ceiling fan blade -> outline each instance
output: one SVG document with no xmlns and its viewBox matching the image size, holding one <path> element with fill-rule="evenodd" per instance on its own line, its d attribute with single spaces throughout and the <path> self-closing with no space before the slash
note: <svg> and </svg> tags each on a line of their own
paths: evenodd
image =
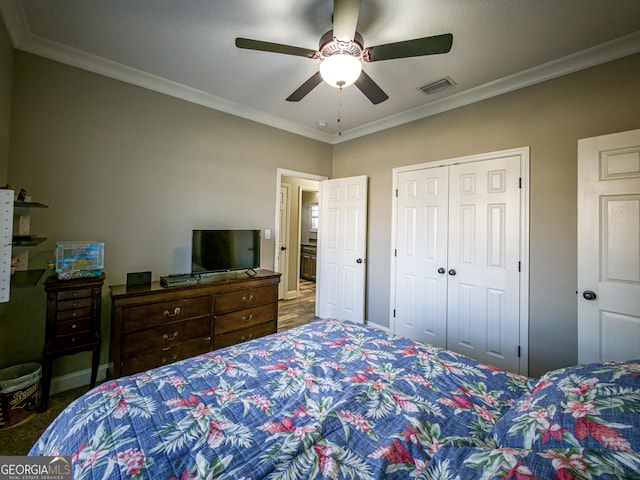
<svg viewBox="0 0 640 480">
<path fill-rule="evenodd" d="M 448 53 L 451 48 L 453 40 L 453 35 L 451 33 L 433 36 L 387 44 L 367 48 L 363 58 L 369 62 L 392 59 L 414 57 L 427 55 Z"/>
<path fill-rule="evenodd" d="M 347 42 L 353 40 L 355 36 L 361 4 L 361 0 L 334 0 L 333 23 L 333 36 L 339 40 Z"/>
<path fill-rule="evenodd" d="M 314 58 L 318 51 L 298 47 L 274 43 L 262 41 L 243 38 L 236 38 L 235 43 L 236 47 L 246 49 L 270 52 L 305 57 L 310 58 Z"/>
<path fill-rule="evenodd" d="M 287 101 L 292 102 L 297 102 L 301 100 L 309 93 L 319 84 L 323 81 L 319 71 L 314 74 L 306 81 L 288 97 L 286 99 Z"/>
<path fill-rule="evenodd" d="M 354 84 L 372 103 L 376 105 L 388 99 L 388 95 L 375 83 L 371 77 L 367 75 L 364 69 Z"/>
</svg>

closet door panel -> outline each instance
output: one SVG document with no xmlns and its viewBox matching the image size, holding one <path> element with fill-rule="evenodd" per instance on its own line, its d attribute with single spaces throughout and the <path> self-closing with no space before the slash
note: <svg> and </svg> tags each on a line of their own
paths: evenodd
<svg viewBox="0 0 640 480">
<path fill-rule="evenodd" d="M 520 217 L 519 186 L 519 162 L 508 157 L 454 165 L 450 167 L 448 275 L 448 329 L 447 348 L 503 368 L 512 368 L 517 362 L 519 331 L 519 239 Z"/>
<path fill-rule="evenodd" d="M 446 315 L 447 280 L 445 271 L 447 259 L 448 197 L 448 168 L 433 168 L 400 173 L 397 182 L 398 189 L 396 241 L 397 248 L 396 267 L 396 308 L 395 333 L 441 347 L 446 347 L 446 336 L 447 322 Z"/>
</svg>

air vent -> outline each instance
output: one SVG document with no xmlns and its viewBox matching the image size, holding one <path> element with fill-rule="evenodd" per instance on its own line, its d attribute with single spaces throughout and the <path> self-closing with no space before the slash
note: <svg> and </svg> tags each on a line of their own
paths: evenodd
<svg viewBox="0 0 640 480">
<path fill-rule="evenodd" d="M 430 95 L 438 92 L 445 89 L 455 86 L 456 84 L 449 76 L 438 80 L 429 84 L 423 86 L 418 88 L 426 95 Z"/>
</svg>

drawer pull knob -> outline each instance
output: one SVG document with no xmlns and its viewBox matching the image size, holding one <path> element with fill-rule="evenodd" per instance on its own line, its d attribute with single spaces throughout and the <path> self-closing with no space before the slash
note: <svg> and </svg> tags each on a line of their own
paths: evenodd
<svg viewBox="0 0 640 480">
<path fill-rule="evenodd" d="M 168 317 L 172 317 L 177 315 L 179 314 L 181 310 L 180 307 L 176 307 L 173 312 L 174 313 L 169 312 L 169 310 L 165 310 L 164 312 L 164 316 Z"/>
<path fill-rule="evenodd" d="M 166 333 L 163 335 L 163 339 L 170 341 L 176 339 L 179 333 L 180 332 L 176 331 L 172 334 L 174 335 L 171 337 Z"/>
<path fill-rule="evenodd" d="M 71 340 L 72 343 L 75 343 L 76 339 L 75 337 L 72 337 Z"/>
<path fill-rule="evenodd" d="M 252 302 L 254 299 L 254 297 L 252 293 L 247 300 L 247 297 L 245 296 L 242 297 L 242 301 L 246 303 Z"/>
<path fill-rule="evenodd" d="M 74 323 L 71 328 L 74 329 L 78 328 L 77 327 L 76 323 L 75 325 Z"/>
<path fill-rule="evenodd" d="M 171 363 L 176 361 L 177 359 L 177 354 L 175 354 L 170 358 L 172 359 L 167 359 L 166 357 L 162 357 L 162 364 Z"/>
<path fill-rule="evenodd" d="M 74 307 L 77 307 L 78 306 L 78 302 L 76 300 L 73 304 Z"/>
<path fill-rule="evenodd" d="M 75 317 L 73 318 L 77 317 L 78 313 L 74 311 L 72 314 L 72 317 Z"/>
<path fill-rule="evenodd" d="M 244 315 L 243 314 L 242 319 L 244 322 L 248 322 L 252 321 L 253 317 L 253 314 L 249 314 L 249 316 L 248 317 Z"/>
</svg>

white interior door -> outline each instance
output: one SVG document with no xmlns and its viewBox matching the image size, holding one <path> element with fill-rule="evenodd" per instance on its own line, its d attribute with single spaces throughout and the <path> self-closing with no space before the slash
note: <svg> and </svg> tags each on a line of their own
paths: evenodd
<svg viewBox="0 0 640 480">
<path fill-rule="evenodd" d="M 640 359 L 640 129 L 631 131 L 585 139 L 578 140 L 578 362 L 583 363 L 617 360 Z"/>
<path fill-rule="evenodd" d="M 286 299 L 288 290 L 288 275 L 289 257 L 287 247 L 289 241 L 290 229 L 290 211 L 289 207 L 290 195 L 290 184 L 281 184 L 280 188 L 279 207 L 279 226 L 277 251 L 278 253 L 278 272 L 282 274 L 279 285 L 278 299 Z"/>
<path fill-rule="evenodd" d="M 446 347 L 447 335 L 447 274 L 448 211 L 449 167 L 436 167 L 400 172 L 397 177 L 396 280 L 396 303 L 395 330 L 396 334 L 441 347 Z"/>
<path fill-rule="evenodd" d="M 367 176 L 352 177 L 328 180 L 320 182 L 320 217 L 316 282 L 317 292 L 316 315 L 321 318 L 331 318 L 344 319 L 364 323 L 366 258 Z"/>
<path fill-rule="evenodd" d="M 470 356 L 480 361 L 513 371 L 519 371 L 520 313 L 520 164 L 517 157 L 504 157 L 450 166 L 449 214 L 448 285 L 448 321 L 447 348 Z"/>
</svg>

